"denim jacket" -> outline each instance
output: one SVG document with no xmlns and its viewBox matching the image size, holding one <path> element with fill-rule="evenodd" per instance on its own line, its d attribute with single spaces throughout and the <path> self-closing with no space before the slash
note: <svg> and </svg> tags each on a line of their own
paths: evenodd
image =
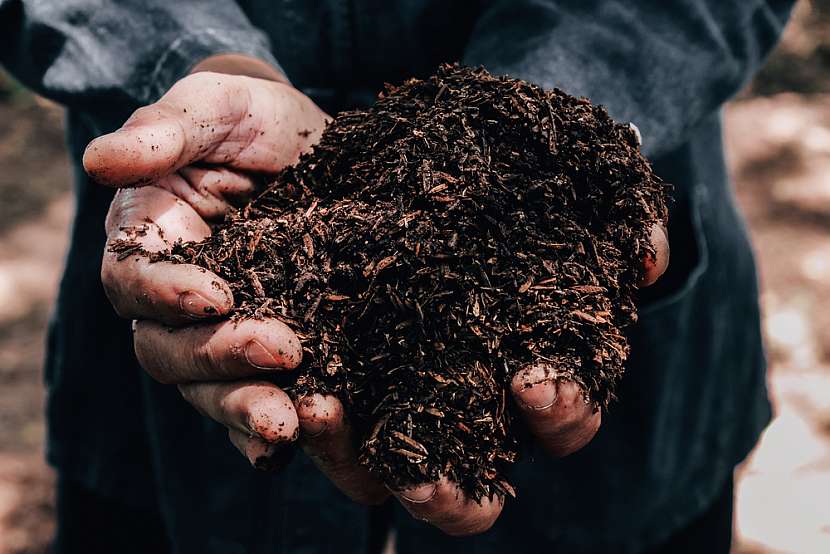
<svg viewBox="0 0 830 554">
<path fill-rule="evenodd" d="M 46 373 L 48 387 L 49 459 L 59 472 L 105 494 L 160 510 L 177 553 L 356 553 L 376 550 L 393 527 L 399 553 L 480 552 L 637 552 L 659 543 L 704 510 L 755 442 L 769 418 L 754 260 L 729 187 L 721 141 L 720 107 L 752 76 L 776 41 L 793 2 L 789 0 L 270 0 L 0 0 L 0 61 L 24 83 L 67 107 L 69 149 L 76 163 L 77 208 L 71 244 L 49 339 Z M 666 276 L 640 299 L 640 323 L 630 331 L 632 354 L 618 396 L 594 441 L 575 455 L 557 461 L 532 448 L 511 471 L 519 492 L 491 531 L 477 537 L 452 539 L 404 514 L 392 504 L 370 510 L 350 503 L 301 455 L 279 476 L 258 474 L 231 448 L 221 428 L 192 411 L 172 388 L 149 381 L 135 362 L 128 323 L 117 318 L 106 300 L 98 276 L 104 241 L 103 220 L 113 192 L 89 184 L 78 163 L 87 140 L 116 127 L 137 107 L 153 101 L 202 58 L 222 52 L 246 53 L 271 62 L 330 113 L 370 102 L 383 83 L 430 74 L 441 61 L 459 61 L 589 97 L 606 106 L 616 119 L 637 123 L 658 173 L 675 187 L 669 230 L 673 260 Z"/>
</svg>

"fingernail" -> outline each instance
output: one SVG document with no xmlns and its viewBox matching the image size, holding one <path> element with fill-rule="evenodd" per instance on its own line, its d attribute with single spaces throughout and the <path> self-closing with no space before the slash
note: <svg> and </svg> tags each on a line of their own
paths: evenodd
<svg viewBox="0 0 830 554">
<path fill-rule="evenodd" d="M 267 370 L 280 368 L 280 366 L 277 360 L 261 343 L 254 339 L 249 342 L 248 343 L 245 349 L 245 357 L 249 364 L 260 369 L 265 369 Z"/>
<path fill-rule="evenodd" d="M 430 501 L 435 495 L 437 491 L 437 485 L 433 483 L 429 483 L 411 488 L 403 489 L 397 493 L 406 501 L 417 504 L 422 504 Z"/>
<path fill-rule="evenodd" d="M 217 314 L 218 310 L 214 303 L 213 303 L 200 294 L 194 291 L 188 291 L 179 295 L 179 304 L 180 308 L 184 313 L 193 318 L 200 319 L 213 316 Z"/>
<path fill-rule="evenodd" d="M 541 366 L 535 366 L 519 372 L 513 379 L 513 388 L 518 401 L 527 407 L 534 410 L 543 410 L 551 407 L 557 399 L 557 387 L 555 379 L 551 374 L 549 369 Z"/>
<path fill-rule="evenodd" d="M 326 431 L 328 427 L 327 423 L 316 418 L 304 421 L 303 426 L 303 434 L 308 438 L 315 438 L 321 435 Z"/>
<path fill-rule="evenodd" d="M 328 424 L 325 419 L 314 416 L 309 418 L 301 418 L 301 424 L 302 434 L 307 438 L 314 438 L 319 436 L 325 432 L 328 427 Z M 314 400 L 310 397 L 306 397 L 300 400 L 301 411 L 307 414 L 306 410 L 310 411 L 314 414 Z"/>
<path fill-rule="evenodd" d="M 543 410 L 551 407 L 554 403 L 556 399 L 556 385 L 551 381 L 546 381 L 534 384 L 529 387 L 522 390 L 518 393 L 520 401 L 527 406 L 535 410 Z"/>
</svg>

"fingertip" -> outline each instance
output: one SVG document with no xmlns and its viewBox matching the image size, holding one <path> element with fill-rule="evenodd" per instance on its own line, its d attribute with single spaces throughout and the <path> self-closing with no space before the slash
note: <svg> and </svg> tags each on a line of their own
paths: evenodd
<svg viewBox="0 0 830 554">
<path fill-rule="evenodd" d="M 546 364 L 535 364 L 519 371 L 513 379 L 511 385 L 516 402 L 531 433 L 550 454 L 559 457 L 567 456 L 583 447 L 593 439 L 601 424 L 601 412 L 588 398 L 582 386 L 574 381 L 563 377 Z"/>
<path fill-rule="evenodd" d="M 223 316 L 230 312 L 234 305 L 233 293 L 227 284 L 217 278 L 212 280 L 207 287 L 194 288 L 178 293 L 178 308 L 184 316 L 190 319 L 199 320 Z"/>
<path fill-rule="evenodd" d="M 99 147 L 101 143 L 102 136 L 91 141 L 86 147 L 82 157 L 82 164 L 84 169 L 88 176 L 96 182 L 102 183 L 102 179 L 99 175 L 101 166 L 101 154 L 99 151 Z"/>
<path fill-rule="evenodd" d="M 227 283 L 213 273 L 194 265 L 165 262 L 151 262 L 144 258 L 118 260 L 111 254 L 102 263 L 101 279 L 108 297 L 120 316 L 137 319 L 151 319 L 172 325 L 188 324 L 197 321 L 204 321 L 228 314 L 234 308 L 234 296 Z"/>
<path fill-rule="evenodd" d="M 557 373 L 550 365 L 537 363 L 524 368 L 518 371 L 511 381 L 511 389 L 518 405 L 524 410 L 533 412 L 548 409 L 556 402 L 558 394 Z"/>
<path fill-rule="evenodd" d="M 297 439 L 299 432 L 299 424 L 297 414 L 290 400 L 285 394 L 278 394 L 278 389 L 274 388 L 249 403 L 246 425 L 250 432 L 267 443 L 273 444 L 287 442 L 292 442 Z"/>
<path fill-rule="evenodd" d="M 268 443 L 255 436 L 251 436 L 234 429 L 229 429 L 229 437 L 232 443 L 247 460 L 252 467 L 260 471 L 273 472 L 283 469 L 292 460 L 295 449 L 290 444 L 280 444 Z"/>
<path fill-rule="evenodd" d="M 577 383 L 571 380 L 563 380 L 559 382 L 557 389 L 558 397 L 558 404 L 565 410 L 570 410 L 576 407 L 583 408 L 587 406 L 586 401 L 586 396 L 581 386 Z"/>
<path fill-rule="evenodd" d="M 229 438 L 234 446 L 246 457 L 252 466 L 256 466 L 259 460 L 270 457 L 275 452 L 275 445 L 266 442 L 256 437 L 248 435 L 231 427 L 228 431 Z"/>
<path fill-rule="evenodd" d="M 82 162 L 85 170 L 92 180 L 103 185 L 119 187 L 144 185 L 159 179 L 175 170 L 184 148 L 184 139 L 179 123 L 171 120 L 160 119 L 148 123 L 132 122 L 114 132 L 99 137 L 90 142 L 83 155 Z"/>
<path fill-rule="evenodd" d="M 308 439 L 314 439 L 327 432 L 331 433 L 343 429 L 344 415 L 342 404 L 333 396 L 316 393 L 311 395 L 302 397 L 296 404 L 296 408 L 301 434 Z"/>
<path fill-rule="evenodd" d="M 208 299 L 211 305 L 219 315 L 225 315 L 233 309 L 235 300 L 230 286 L 226 281 L 215 274 L 205 269 L 198 266 L 189 266 L 201 274 L 200 278 L 201 282 L 200 292 Z M 206 315 L 213 315 L 210 310 L 208 310 Z"/>
<path fill-rule="evenodd" d="M 90 142 L 86 148 L 82 160 L 83 166 L 86 172 L 93 181 L 99 184 L 116 187 L 128 186 L 134 184 L 143 184 L 131 174 L 136 173 L 141 163 L 141 152 L 137 145 L 137 140 L 132 134 L 120 129 L 116 131 L 99 137 Z"/>
<path fill-rule="evenodd" d="M 378 505 L 388 497 L 389 491 L 364 467 L 359 464 L 356 449 L 357 444 L 353 436 L 341 402 L 334 395 L 314 393 L 301 397 L 295 402 L 300 428 L 300 445 L 313 462 L 343 493 L 356 502 L 366 505 Z"/>
<path fill-rule="evenodd" d="M 659 223 L 655 223 L 652 227 L 650 235 L 651 244 L 654 250 L 654 254 L 648 253 L 643 257 L 643 276 L 638 285 L 640 287 L 646 287 L 653 284 L 664 274 L 668 267 L 670 256 L 670 249 L 667 232 L 664 226 Z"/>
<path fill-rule="evenodd" d="M 413 504 L 424 504 L 432 500 L 436 495 L 438 491 L 438 484 L 434 483 L 427 483 L 399 490 L 395 493 L 403 502 Z"/>
<path fill-rule="evenodd" d="M 303 358 L 302 346 L 298 337 L 285 323 L 274 319 L 266 320 L 246 320 L 239 323 L 239 331 L 250 333 L 250 341 L 245 348 L 245 356 L 249 364 L 259 369 L 283 369 L 292 370 L 299 366 Z"/>
<path fill-rule="evenodd" d="M 438 481 L 415 486 L 393 492 L 407 511 L 416 518 L 436 526 L 448 535 L 461 537 L 478 534 L 486 531 L 494 524 L 503 509 L 504 499 L 499 495 L 484 497 L 476 501 L 469 498 L 457 484 L 442 476 Z"/>
</svg>

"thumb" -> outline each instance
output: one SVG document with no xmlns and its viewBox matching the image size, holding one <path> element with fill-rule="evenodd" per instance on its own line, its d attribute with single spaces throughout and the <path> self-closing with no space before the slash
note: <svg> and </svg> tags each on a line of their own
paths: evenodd
<svg viewBox="0 0 830 554">
<path fill-rule="evenodd" d="M 93 179 L 102 184 L 118 187 L 148 184 L 197 161 L 226 165 L 236 169 L 263 172 L 274 172 L 294 162 L 306 145 L 297 145 L 298 137 L 316 141 L 324 125 L 322 114 L 307 97 L 285 84 L 246 77 L 204 72 L 191 75 L 179 81 L 157 103 L 138 109 L 119 130 L 95 139 L 88 145 L 83 158 L 84 168 Z M 302 125 L 315 128 L 314 136 L 298 134 L 297 129 Z M 316 116 L 317 121 L 306 121 Z"/>
</svg>

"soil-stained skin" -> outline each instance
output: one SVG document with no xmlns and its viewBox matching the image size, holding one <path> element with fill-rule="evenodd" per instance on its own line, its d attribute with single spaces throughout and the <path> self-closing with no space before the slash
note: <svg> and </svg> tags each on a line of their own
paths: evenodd
<svg viewBox="0 0 830 554">
<path fill-rule="evenodd" d="M 519 436 L 509 395 L 510 378 L 521 368 L 540 363 L 558 379 L 572 379 L 584 389 L 586 400 L 604 409 L 611 399 L 629 349 L 622 330 L 637 319 L 632 294 L 642 275 L 642 259 L 651 251 L 651 226 L 666 219 L 665 187 L 639 152 L 639 138 L 631 126 L 614 123 L 604 109 L 556 90 L 546 91 L 522 81 L 491 76 L 486 71 L 445 64 L 433 77 L 387 88 L 372 108 L 340 114 L 326 129 L 319 144 L 295 166 L 284 171 L 249 207 L 232 214 L 204 242 L 177 244 L 171 251 L 152 255 L 153 259 L 198 264 L 229 281 L 236 303 L 233 318 L 280 318 L 295 330 L 303 344 L 304 360 L 288 390 L 295 396 L 330 392 L 342 400 L 359 438 L 360 461 L 395 489 L 447 477 L 473 499 L 514 494 L 504 469 L 517 458 Z M 111 244 L 110 249 L 135 254 L 137 245 L 126 240 Z"/>
</svg>

